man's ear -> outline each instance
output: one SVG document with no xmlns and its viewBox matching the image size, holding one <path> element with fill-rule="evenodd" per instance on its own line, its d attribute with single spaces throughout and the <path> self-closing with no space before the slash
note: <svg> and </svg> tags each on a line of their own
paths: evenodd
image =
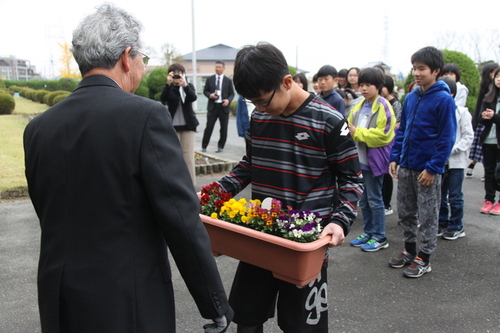
<svg viewBox="0 0 500 333">
<path fill-rule="evenodd" d="M 131 61 L 133 60 L 131 54 L 131 47 L 127 47 L 120 57 L 122 67 L 125 72 L 129 72 L 131 68 Z"/>
</svg>

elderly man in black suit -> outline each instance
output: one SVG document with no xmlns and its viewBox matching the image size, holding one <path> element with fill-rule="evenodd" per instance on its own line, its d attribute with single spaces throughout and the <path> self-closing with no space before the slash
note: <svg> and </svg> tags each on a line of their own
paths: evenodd
<svg viewBox="0 0 500 333">
<path fill-rule="evenodd" d="M 27 177 L 30 195 L 41 225 L 41 245 L 38 278 L 39 307 L 43 332 L 175 332 L 175 308 L 167 246 L 172 254 L 202 316 L 215 321 L 205 326 L 205 332 L 224 332 L 233 316 L 211 250 L 209 238 L 199 218 L 199 201 L 193 187 L 170 116 L 161 104 L 133 94 L 143 76 L 148 57 L 141 53 L 141 23 L 124 11 L 109 4 L 104 4 L 93 14 L 87 16 L 73 33 L 73 53 L 84 79 L 70 96 L 31 121 L 26 128 L 24 138 Z"/>
<path fill-rule="evenodd" d="M 219 118 L 220 130 L 220 136 L 216 152 L 222 152 L 227 140 L 227 131 L 230 108 L 229 106 L 234 97 L 234 90 L 232 80 L 223 74 L 225 67 L 225 63 L 217 60 L 215 68 L 216 74 L 207 78 L 204 89 L 204 95 L 209 99 L 207 109 L 207 122 L 202 141 L 202 151 L 205 152 L 211 137 L 215 123 Z"/>
</svg>

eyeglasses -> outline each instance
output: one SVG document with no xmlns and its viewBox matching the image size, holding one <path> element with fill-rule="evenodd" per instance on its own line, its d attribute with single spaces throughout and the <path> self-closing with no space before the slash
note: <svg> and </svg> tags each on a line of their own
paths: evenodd
<svg viewBox="0 0 500 333">
<path fill-rule="evenodd" d="M 141 52 L 140 53 L 142 56 L 142 60 L 144 64 L 145 68 L 147 66 L 150 59 L 150 57 L 149 57 L 145 54 Z"/>
<path fill-rule="evenodd" d="M 256 106 L 262 106 L 266 107 L 270 105 L 274 96 L 276 92 L 279 88 L 279 86 L 277 89 L 273 91 L 273 93 L 270 98 L 266 103 L 263 103 L 257 102 L 250 100 L 249 101 Z"/>
</svg>

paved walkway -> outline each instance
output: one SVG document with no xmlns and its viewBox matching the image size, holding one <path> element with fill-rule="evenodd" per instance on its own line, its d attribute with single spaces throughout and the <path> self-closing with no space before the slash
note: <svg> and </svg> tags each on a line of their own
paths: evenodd
<svg viewBox="0 0 500 333">
<path fill-rule="evenodd" d="M 465 180 L 466 206 L 464 221 L 467 237 L 454 241 L 439 240 L 437 250 L 432 259 L 433 271 L 418 279 L 403 278 L 402 270 L 389 268 L 387 264 L 390 257 L 402 250 L 402 234 L 395 215 L 387 217 L 387 231 L 390 248 L 372 253 L 365 253 L 355 248 L 345 245 L 332 251 L 329 272 L 329 308 L 330 332 L 421 332 L 425 333 L 448 332 L 500 332 L 500 259 L 500 217 L 478 214 L 479 204 L 484 195 L 481 168 L 478 164 L 474 178 Z M 36 272 L 40 232 L 37 219 L 29 199 L 0 203 L 0 332 L 13 333 L 40 332 L 36 293 Z M 173 275 L 177 307 L 177 322 L 178 332 L 202 332 L 201 327 L 206 321 L 201 318 L 177 270 L 173 266 Z M 238 160 L 244 154 L 243 139 L 237 137 L 235 119 L 231 118 L 229 125 L 229 140 L 224 153 L 215 154 L 218 131 L 217 126 L 207 153 L 227 159 Z M 226 289 L 229 290 L 237 261 L 227 257 L 218 257 L 217 261 Z M 221 175 L 205 175 L 197 177 L 197 186 L 202 186 L 220 178 Z M 362 223 L 359 217 L 347 239 L 352 240 L 362 232 Z M 199 118 L 201 124 L 197 139 L 196 147 L 201 147 L 201 138 L 205 123 L 205 118 L 202 114 Z M 280 332 L 273 319 L 265 325 L 265 333 Z M 235 333 L 235 325 L 230 325 L 229 333 Z M 241 195 L 248 198 L 250 194 L 247 190 Z"/>
</svg>

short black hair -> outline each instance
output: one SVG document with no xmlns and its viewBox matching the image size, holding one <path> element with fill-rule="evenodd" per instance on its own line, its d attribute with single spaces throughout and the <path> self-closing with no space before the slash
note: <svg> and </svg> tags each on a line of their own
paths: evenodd
<svg viewBox="0 0 500 333">
<path fill-rule="evenodd" d="M 455 74 L 456 78 L 457 83 L 458 82 L 460 81 L 461 73 L 459 68 L 457 64 L 453 63 L 448 63 L 444 65 L 442 69 L 441 75 L 444 75 L 448 73 L 452 73 Z"/>
<path fill-rule="evenodd" d="M 428 46 L 430 47 L 425 47 L 419 50 L 412 55 L 411 59 L 411 63 L 415 65 L 415 62 L 419 62 L 423 63 L 429 67 L 432 72 L 439 69 L 438 76 L 442 71 L 444 64 L 444 56 L 443 52 L 439 50 L 434 47 Z"/>
<path fill-rule="evenodd" d="M 182 64 L 178 63 L 174 63 L 169 66 L 168 71 L 169 73 L 178 70 L 176 71 L 181 71 L 182 73 L 186 73 L 185 68 Z"/>
<path fill-rule="evenodd" d="M 248 45 L 239 50 L 236 56 L 234 70 L 233 82 L 236 89 L 239 94 L 248 99 L 252 99 L 260 97 L 264 91 L 264 93 L 277 90 L 284 76 L 289 74 L 288 64 L 282 52 L 272 44 L 264 42 L 260 42 L 256 45 Z"/>
<path fill-rule="evenodd" d="M 315 83 L 318 81 L 318 74 L 317 73 L 313 75 L 312 82 Z"/>
<path fill-rule="evenodd" d="M 344 99 L 346 99 L 348 97 L 345 91 L 341 89 L 335 89 L 336 92 Z"/>
<path fill-rule="evenodd" d="M 293 76 L 293 80 L 299 79 L 301 82 L 303 86 L 303 89 L 307 91 L 308 87 L 308 81 L 305 75 L 306 74 L 299 72 L 301 73 L 298 73 Z"/>
<path fill-rule="evenodd" d="M 319 78 L 320 77 L 324 77 L 330 75 L 333 77 L 331 78 L 336 78 L 338 75 L 336 68 L 330 65 L 324 65 L 319 69 L 317 74 Z"/>
<path fill-rule="evenodd" d="M 225 62 L 220 60 L 216 61 L 216 64 L 221 64 L 224 68 L 225 66 Z"/>
<path fill-rule="evenodd" d="M 444 77 L 440 77 L 439 79 L 447 84 L 451 92 L 452 96 L 455 96 L 457 91 L 457 86 L 455 81 L 449 77 L 443 76 Z"/>
<path fill-rule="evenodd" d="M 346 78 L 347 76 L 348 70 L 344 68 L 338 71 L 338 77 Z"/>
<path fill-rule="evenodd" d="M 383 88 L 385 80 L 384 75 L 379 69 L 372 67 L 362 69 L 359 75 L 358 82 L 359 85 L 363 84 L 371 84 L 376 86 L 380 94 L 382 88 Z"/>
<path fill-rule="evenodd" d="M 394 90 L 394 82 L 393 78 L 389 75 L 386 74 L 385 77 L 384 87 L 388 89 L 389 94 L 393 94 Z"/>
</svg>

